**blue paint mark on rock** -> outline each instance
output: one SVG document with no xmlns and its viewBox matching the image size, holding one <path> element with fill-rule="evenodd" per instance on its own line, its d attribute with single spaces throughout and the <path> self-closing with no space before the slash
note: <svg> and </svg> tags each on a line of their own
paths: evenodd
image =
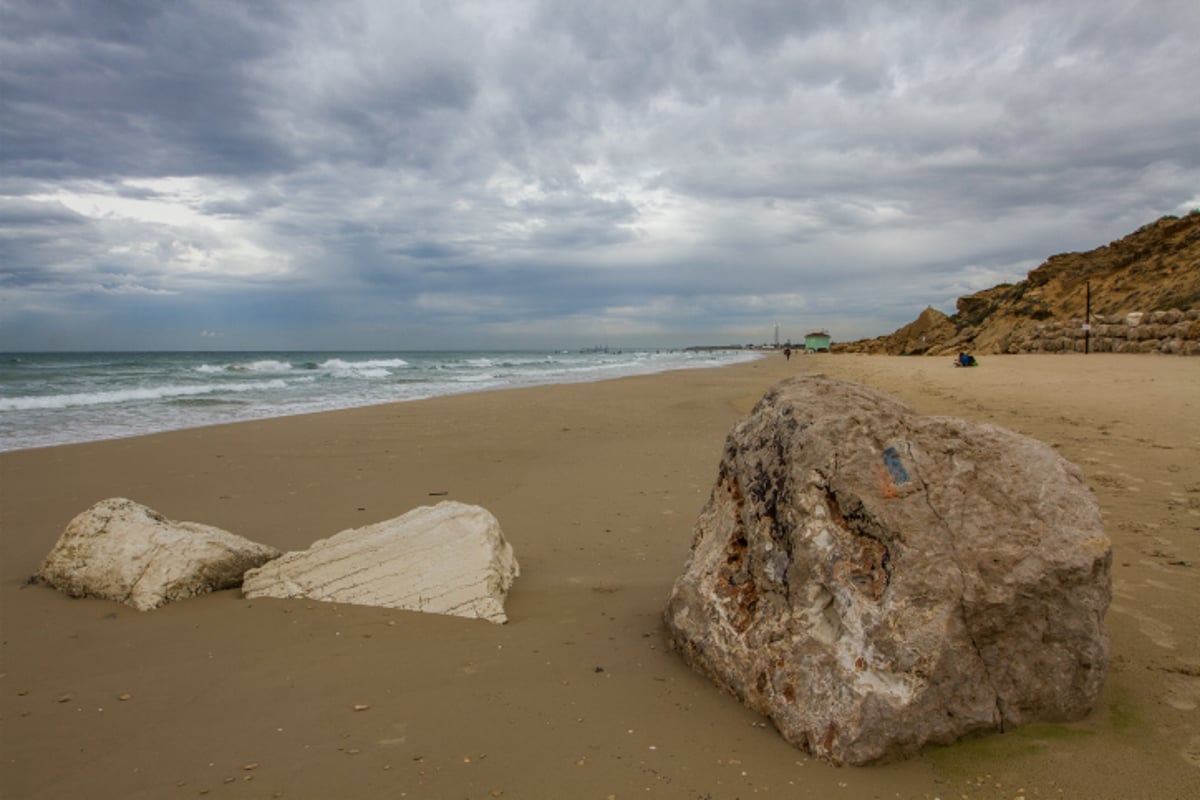
<svg viewBox="0 0 1200 800">
<path fill-rule="evenodd" d="M 894 483 L 898 485 L 906 483 L 910 480 L 909 476 L 901 460 L 899 452 L 893 447 L 888 447 L 883 453 L 883 461 L 886 468 Z"/>
</svg>

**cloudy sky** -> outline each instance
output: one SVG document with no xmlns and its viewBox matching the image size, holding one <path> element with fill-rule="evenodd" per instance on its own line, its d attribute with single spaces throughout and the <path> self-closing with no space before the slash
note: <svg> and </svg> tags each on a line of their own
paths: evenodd
<svg viewBox="0 0 1200 800">
<path fill-rule="evenodd" d="M 1200 2 L 1149 2 L 803 2 L 796 0 L 577 2 L 346 0 L 0 0 L 0 349 L 381 349 L 678 345 L 769 340 L 777 322 L 783 338 L 826 326 L 839 341 L 891 332 L 930 305 L 952 312 L 955 297 L 1023 276 L 1052 253 L 1096 248 L 1164 215 L 1200 206 Z"/>
</svg>

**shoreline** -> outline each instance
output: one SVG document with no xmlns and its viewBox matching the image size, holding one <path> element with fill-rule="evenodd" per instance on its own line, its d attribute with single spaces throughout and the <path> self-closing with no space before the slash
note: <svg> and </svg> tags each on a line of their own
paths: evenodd
<svg viewBox="0 0 1200 800">
<path fill-rule="evenodd" d="M 717 368 L 762 357 L 753 353 L 700 357 L 687 350 L 597 351 L 348 351 L 118 352 L 15 354 L 0 370 L 0 382 L 7 388 L 0 398 L 0 452 L 122 439 L 151 434 L 507 389 L 597 381 L 685 369 Z"/>
<path fill-rule="evenodd" d="M 659 797 L 833 796 L 875 797 L 1186 797 L 1200 780 L 1200 481 L 1190 460 L 1200 441 L 1200 372 L 1177 360 L 1088 355 L 987 357 L 977 370 L 955 370 L 943 359 L 832 355 L 785 359 L 773 354 L 744 364 L 578 383 L 500 390 L 0 453 L 0 611 L 4 623 L 0 710 L 4 730 L 0 794 L 23 797 L 266 797 Z M 1113 547 L 1112 666 L 1098 708 L 1079 723 L 1035 725 L 926 752 L 910 761 L 865 768 L 830 768 L 786 744 L 765 721 L 697 675 L 663 645 L 660 613 L 690 546 L 691 528 L 711 489 L 726 432 L 772 384 L 789 375 L 817 371 L 879 387 L 921 410 L 987 420 L 1046 441 L 1083 468 L 1102 508 Z M 245 599 L 234 589 L 141 613 L 108 601 L 72 599 L 25 581 L 72 517 L 107 496 L 127 496 L 175 519 L 207 523 L 286 550 L 445 499 L 480 504 L 497 515 L 522 567 L 507 604 L 508 625 L 334 604 Z"/>
</svg>

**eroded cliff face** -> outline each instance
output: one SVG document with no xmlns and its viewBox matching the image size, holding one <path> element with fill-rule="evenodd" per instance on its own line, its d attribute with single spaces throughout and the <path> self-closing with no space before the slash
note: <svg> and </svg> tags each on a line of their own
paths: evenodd
<svg viewBox="0 0 1200 800">
<path fill-rule="evenodd" d="M 834 351 L 891 354 L 944 354 L 966 349 L 974 353 L 1083 352 L 1088 285 L 1091 292 L 1092 330 L 1087 345 L 1096 352 L 1153 352 L 1200 355 L 1200 210 L 1181 218 L 1164 217 L 1119 240 L 1087 252 L 1055 255 L 1029 274 L 1026 280 L 1010 285 L 1004 284 L 958 299 L 956 315 L 949 317 L 928 307 L 915 322 L 883 337 L 835 345 Z"/>
</svg>

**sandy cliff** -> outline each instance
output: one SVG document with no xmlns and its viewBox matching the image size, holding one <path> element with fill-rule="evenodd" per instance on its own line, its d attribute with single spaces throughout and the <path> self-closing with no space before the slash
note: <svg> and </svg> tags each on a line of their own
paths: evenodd
<svg viewBox="0 0 1200 800">
<path fill-rule="evenodd" d="M 1087 252 L 1054 255 L 1017 284 L 1004 284 L 957 299 L 957 313 L 949 317 L 929 307 L 912 323 L 884 337 L 835 345 L 834 351 L 898 354 L 946 354 L 962 349 L 977 353 L 1082 352 L 1085 346 L 1084 328 L 1088 286 L 1091 293 L 1091 329 L 1086 344 L 1093 352 L 1151 352 L 1200 355 L 1200 210 L 1181 218 L 1166 216 L 1119 240 Z"/>
</svg>

